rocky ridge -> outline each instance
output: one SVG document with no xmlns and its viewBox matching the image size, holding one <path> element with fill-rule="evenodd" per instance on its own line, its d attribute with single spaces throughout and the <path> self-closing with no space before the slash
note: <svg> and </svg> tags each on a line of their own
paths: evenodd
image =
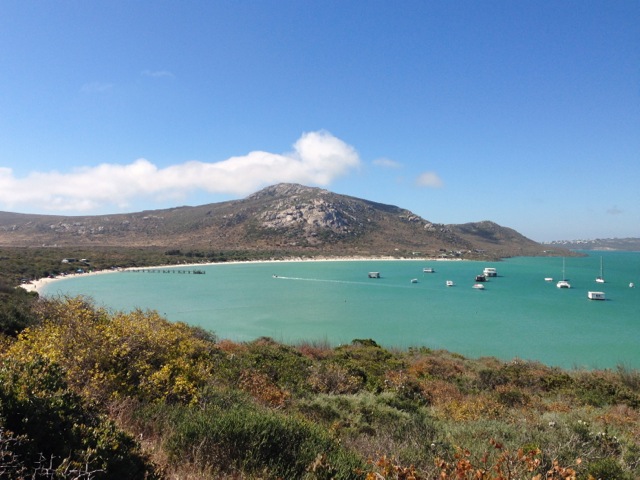
<svg viewBox="0 0 640 480">
<path fill-rule="evenodd" d="M 465 252 L 485 252 L 491 256 L 534 255 L 543 254 L 543 247 L 514 231 L 491 222 L 483 222 L 460 225 L 435 224 L 403 208 L 339 194 L 323 189 L 294 184 L 278 184 L 263 189 L 243 199 L 192 207 L 184 207 L 125 214 L 71 217 L 50 215 L 31 215 L 0 212 L 0 246 L 62 246 L 79 245 L 144 247 L 151 246 L 179 248 L 263 250 L 267 249 L 292 250 L 313 254 L 402 255 L 407 254 L 443 255 L 461 255 Z"/>
</svg>

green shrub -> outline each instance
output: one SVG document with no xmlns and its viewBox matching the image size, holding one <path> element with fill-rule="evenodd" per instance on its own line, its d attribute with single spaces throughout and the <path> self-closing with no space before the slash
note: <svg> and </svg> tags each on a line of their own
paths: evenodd
<svg viewBox="0 0 640 480">
<path fill-rule="evenodd" d="M 633 369 L 627 367 L 622 365 L 617 365 L 617 374 L 619 378 L 623 385 L 624 385 L 636 393 L 640 392 L 640 371 Z"/>
<path fill-rule="evenodd" d="M 584 375 L 578 380 L 575 391 L 579 399 L 587 405 L 598 407 L 602 407 L 606 405 L 615 404 L 618 392 L 618 389 L 616 385 L 604 378 L 592 374 L 590 375 Z"/>
<path fill-rule="evenodd" d="M 514 407 L 523 406 L 529 403 L 529 398 L 527 394 L 520 390 L 507 388 L 501 388 L 496 393 L 496 398 L 499 403 L 508 407 Z"/>
<path fill-rule="evenodd" d="M 133 439 L 115 427 L 113 423 L 85 405 L 79 397 L 68 389 L 60 367 L 39 358 L 27 363 L 4 359 L 0 364 L 0 436 L 4 441 L 2 456 L 18 460 L 19 468 L 36 477 L 45 470 L 61 472 L 93 472 L 93 478 L 113 478 L 132 479 L 153 478 L 152 470 L 140 453 Z"/>
<path fill-rule="evenodd" d="M 243 360 L 246 367 L 266 375 L 274 384 L 283 389 L 300 394 L 305 390 L 308 378 L 311 361 L 293 347 L 278 343 L 269 338 L 264 337 L 247 344 L 247 352 Z"/>
<path fill-rule="evenodd" d="M 612 480 L 634 480 L 630 473 L 624 471 L 622 467 L 618 464 L 616 460 L 612 458 L 603 458 L 605 459 L 598 460 L 589 464 L 584 474 L 579 476 L 581 480 L 595 479 Z"/>
<path fill-rule="evenodd" d="M 497 369 L 483 369 L 478 372 L 478 384 L 481 389 L 491 390 L 499 386 L 507 384 L 509 380 L 507 376 L 501 371 Z"/>
<path fill-rule="evenodd" d="M 387 392 L 377 395 L 366 391 L 355 395 L 319 395 L 299 403 L 298 407 L 305 416 L 333 430 L 345 445 L 351 445 L 367 458 L 375 458 L 381 455 L 399 458 L 403 463 L 418 466 L 432 465 L 436 444 L 442 449 L 446 443 L 434 421 L 424 408 L 404 408 L 406 401 L 399 399 L 397 393 Z"/>
<path fill-rule="evenodd" d="M 25 328 L 33 325 L 37 323 L 37 318 L 32 309 L 32 304 L 37 300 L 38 296 L 36 293 L 31 293 L 21 288 L 10 288 L 0 284 L 0 333 L 14 337 Z"/>
<path fill-rule="evenodd" d="M 359 458 L 342 447 L 323 429 L 307 421 L 249 407 L 237 407 L 225 410 L 216 408 L 199 409 L 175 406 L 170 421 L 170 434 L 166 442 L 166 448 L 171 460 L 191 463 L 225 473 L 240 472 L 247 474 L 260 474 L 262 478 L 315 478 L 355 479 L 357 469 L 363 466 Z"/>
<path fill-rule="evenodd" d="M 551 370 L 547 373 L 540 377 L 538 382 L 544 391 L 549 392 L 566 391 L 573 388 L 575 382 L 573 378 L 567 373 L 556 368 Z"/>
<path fill-rule="evenodd" d="M 335 353 L 331 361 L 344 368 L 348 371 L 351 376 L 359 378 L 368 390 L 374 392 L 382 392 L 385 388 L 385 380 L 386 372 L 393 370 L 399 370 L 406 367 L 405 363 L 388 351 L 379 346 L 372 340 L 354 340 L 351 345 L 347 345 L 336 348 Z"/>
</svg>

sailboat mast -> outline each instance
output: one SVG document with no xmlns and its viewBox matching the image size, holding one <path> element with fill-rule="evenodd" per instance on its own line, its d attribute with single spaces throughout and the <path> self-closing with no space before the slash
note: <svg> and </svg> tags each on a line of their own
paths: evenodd
<svg viewBox="0 0 640 480">
<path fill-rule="evenodd" d="M 600 278 L 604 278 L 603 275 L 603 258 L 601 255 L 600 262 Z"/>
<path fill-rule="evenodd" d="M 604 283 L 605 282 L 603 274 L 603 258 L 601 255 L 600 260 L 600 275 L 596 278 L 596 282 L 600 283 Z"/>
</svg>

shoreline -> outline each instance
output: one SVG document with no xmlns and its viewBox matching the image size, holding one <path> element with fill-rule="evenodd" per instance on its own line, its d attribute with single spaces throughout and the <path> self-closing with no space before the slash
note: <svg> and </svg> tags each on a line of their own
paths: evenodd
<svg viewBox="0 0 640 480">
<path fill-rule="evenodd" d="M 404 257 L 400 258 L 387 256 L 383 257 L 334 257 L 292 258 L 276 260 L 244 260 L 224 262 L 191 263 L 187 264 L 170 264 L 140 267 L 132 267 L 91 271 L 83 273 L 73 273 L 61 276 L 52 277 L 45 277 L 21 284 L 17 286 L 29 292 L 35 292 L 40 294 L 43 287 L 52 283 L 70 278 L 117 273 L 147 269 L 197 267 L 240 264 L 249 264 L 295 262 L 321 262 L 344 261 L 427 261 L 431 262 L 456 261 L 463 261 L 463 259 L 453 258 L 430 258 L 426 257 L 416 258 L 408 258 Z"/>
</svg>

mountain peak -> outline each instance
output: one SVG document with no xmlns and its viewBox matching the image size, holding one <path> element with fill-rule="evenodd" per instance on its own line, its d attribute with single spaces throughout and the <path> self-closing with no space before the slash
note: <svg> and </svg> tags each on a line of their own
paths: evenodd
<svg viewBox="0 0 640 480">
<path fill-rule="evenodd" d="M 70 246 L 102 246 L 182 248 L 217 250 L 271 250 L 286 251 L 292 254 L 318 255 L 399 256 L 415 255 L 428 256 L 460 256 L 467 252 L 487 252 L 488 256 L 532 255 L 541 254 L 544 247 L 510 230 L 488 221 L 462 225 L 445 225 L 432 223 L 406 209 L 331 192 L 325 189 L 290 183 L 279 183 L 265 188 L 243 199 L 193 207 L 185 207 L 125 214 L 75 217 L 36 215 L 16 215 L 0 211 L 0 246 L 36 246 L 47 245 Z"/>
<path fill-rule="evenodd" d="M 267 197 L 274 197 L 289 196 L 305 194 L 310 195 L 308 194 L 320 195 L 330 193 L 326 190 L 315 187 L 304 186 L 304 185 L 293 183 L 280 183 L 266 187 L 261 190 L 246 197 L 247 200 L 258 200 Z"/>
</svg>

